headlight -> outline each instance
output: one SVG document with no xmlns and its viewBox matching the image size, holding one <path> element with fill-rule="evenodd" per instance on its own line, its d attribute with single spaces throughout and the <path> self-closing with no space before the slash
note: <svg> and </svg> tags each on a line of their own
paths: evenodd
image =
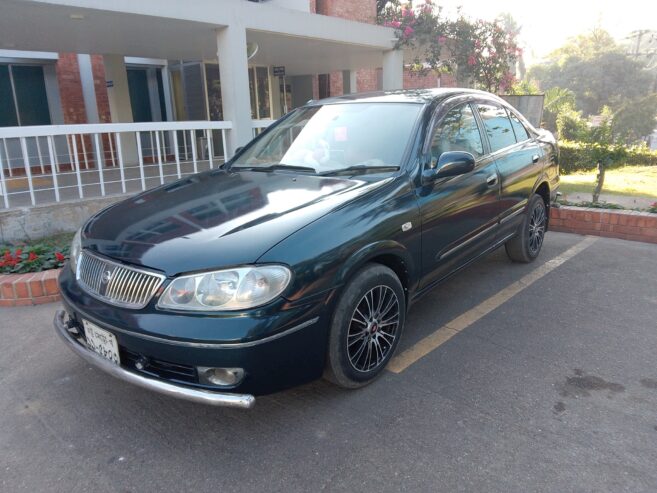
<svg viewBox="0 0 657 493">
<path fill-rule="evenodd" d="M 81 252 L 81 230 L 79 229 L 75 234 L 72 241 L 69 252 L 69 264 L 74 274 L 77 272 L 77 267 L 79 259 Z"/>
<path fill-rule="evenodd" d="M 162 308 L 181 310 L 209 311 L 228 310 L 237 310 L 253 308 L 267 303 L 281 294 L 289 284 L 291 277 L 290 271 L 287 267 L 274 265 L 243 267 L 178 277 L 170 284 L 159 299 L 158 306 Z"/>
</svg>

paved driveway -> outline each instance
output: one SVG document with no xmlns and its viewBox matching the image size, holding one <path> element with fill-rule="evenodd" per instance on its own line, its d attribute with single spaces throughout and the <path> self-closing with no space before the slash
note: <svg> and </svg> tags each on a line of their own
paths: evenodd
<svg viewBox="0 0 657 493">
<path fill-rule="evenodd" d="M 584 491 L 657 491 L 657 245 L 550 233 L 539 261 L 530 265 L 511 265 L 501 249 L 433 291 L 412 309 L 402 344 L 405 363 L 365 389 L 343 392 L 322 381 L 276 395 L 260 398 L 252 411 L 211 408 L 165 398 L 119 382 L 85 365 L 60 343 L 50 325 L 55 305 L 0 310 L 0 491 L 124 492 L 167 491 Z"/>
</svg>

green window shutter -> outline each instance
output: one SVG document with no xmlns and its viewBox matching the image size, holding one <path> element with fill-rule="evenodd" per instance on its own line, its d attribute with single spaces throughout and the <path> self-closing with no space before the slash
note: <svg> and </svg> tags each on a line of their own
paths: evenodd
<svg viewBox="0 0 657 493">
<path fill-rule="evenodd" d="M 0 65 L 0 127 L 17 126 L 18 122 L 9 72 L 9 65 Z"/>
<path fill-rule="evenodd" d="M 44 77 L 43 67 L 39 66 L 17 65 L 12 65 L 11 69 L 13 78 L 17 104 L 20 117 L 20 123 L 22 126 L 29 125 L 50 125 L 51 121 Z"/>
</svg>

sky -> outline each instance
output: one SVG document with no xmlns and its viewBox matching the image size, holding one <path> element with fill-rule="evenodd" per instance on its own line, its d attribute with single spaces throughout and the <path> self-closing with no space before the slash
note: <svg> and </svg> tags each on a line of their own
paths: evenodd
<svg viewBox="0 0 657 493">
<path fill-rule="evenodd" d="M 657 30 L 657 1 L 653 0 L 552 0 L 548 2 L 521 0 L 434 0 L 434 4 L 442 6 L 448 15 L 455 13 L 457 6 L 462 6 L 465 13 L 474 18 L 493 19 L 502 12 L 509 12 L 522 28 L 519 42 L 525 47 L 525 60 L 528 66 L 537 62 L 551 51 L 563 45 L 568 38 L 590 30 L 597 26 L 606 30 L 620 42 L 632 31 L 640 29 L 648 29 Z M 415 3 L 422 3 L 422 0 L 415 0 Z"/>
</svg>

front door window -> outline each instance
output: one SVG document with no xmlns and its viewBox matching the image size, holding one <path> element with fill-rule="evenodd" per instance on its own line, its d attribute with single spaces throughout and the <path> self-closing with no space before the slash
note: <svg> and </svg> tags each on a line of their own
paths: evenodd
<svg viewBox="0 0 657 493">
<path fill-rule="evenodd" d="M 462 151 L 470 153 L 476 158 L 481 157 L 484 152 L 482 141 L 478 126 L 469 103 L 453 109 L 448 112 L 442 121 L 432 140 L 431 151 L 432 161 L 437 162 L 441 154 L 445 152 L 456 151 Z"/>
</svg>

